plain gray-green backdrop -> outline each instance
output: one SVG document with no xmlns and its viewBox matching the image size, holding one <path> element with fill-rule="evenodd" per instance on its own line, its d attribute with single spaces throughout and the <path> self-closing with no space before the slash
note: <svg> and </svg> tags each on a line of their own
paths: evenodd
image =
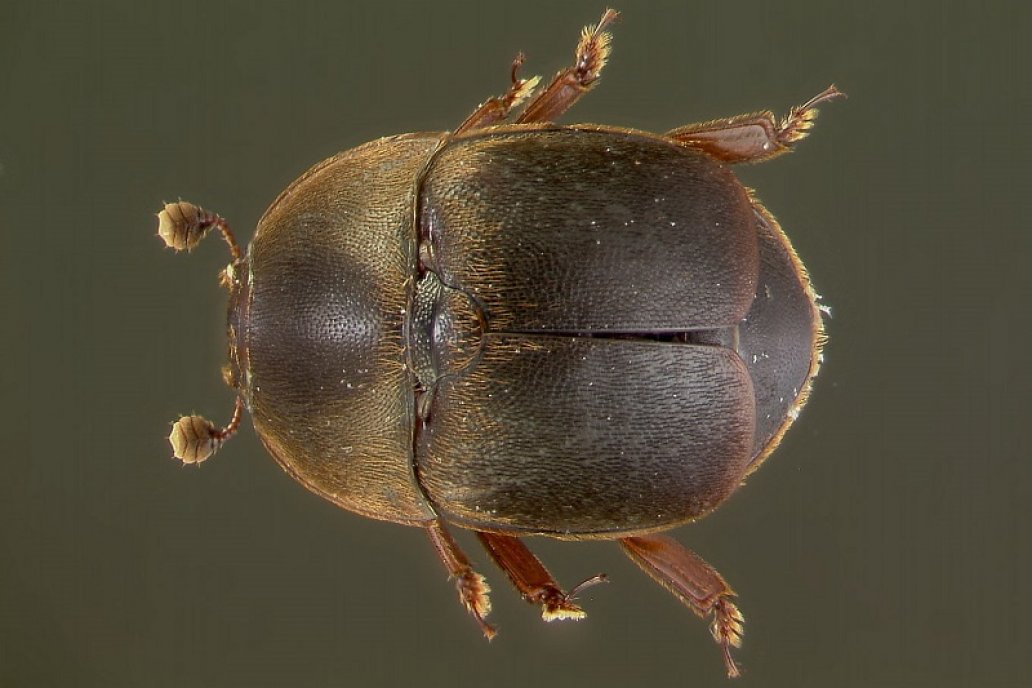
<svg viewBox="0 0 1032 688">
<path fill-rule="evenodd" d="M 222 2 L 6 2 L 0 5 L 0 403 L 0 686 L 592 686 L 726 686 L 719 654 L 702 623 L 636 570 L 611 543 L 532 543 L 564 584 L 606 570 L 613 582 L 584 593 L 587 621 L 545 625 L 466 536 L 462 540 L 492 583 L 498 637 L 488 644 L 462 609 L 422 533 L 340 512 L 291 481 L 263 452 L 249 426 L 201 469 L 183 468 L 168 456 L 168 423 L 184 411 L 227 418 L 233 397 L 221 382 L 225 297 L 215 281 L 228 256 L 218 240 L 185 257 L 162 249 L 153 215 L 165 200 L 188 199 L 223 213 L 245 243 L 263 210 L 286 184 L 322 157 L 384 134 L 454 127 L 485 97 L 505 89 L 512 55 L 526 51 L 525 73 L 549 75 L 569 62 L 580 28 L 600 15 L 602 2 Z M 610 64 L 599 87 L 564 118 L 662 131 L 685 123 L 769 108 L 782 113 L 835 81 L 851 98 L 825 106 L 815 132 L 793 155 L 739 171 L 783 223 L 833 311 L 825 365 L 809 405 L 772 460 L 716 514 L 675 534 L 717 567 L 737 590 L 747 620 L 741 686 L 1026 686 L 1031 679 L 1032 459 L 1029 444 L 1030 230 L 1032 13 L 1025 3 L 623 1 Z"/>
</svg>

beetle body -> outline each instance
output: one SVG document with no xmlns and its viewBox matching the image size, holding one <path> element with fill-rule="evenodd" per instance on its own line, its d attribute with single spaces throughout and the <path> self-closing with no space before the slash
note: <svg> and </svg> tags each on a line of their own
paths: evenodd
<svg viewBox="0 0 1032 688">
<path fill-rule="evenodd" d="M 486 591 L 444 529 L 447 523 L 474 530 L 526 598 L 542 604 L 546 617 L 582 614 L 518 540 L 523 535 L 619 539 L 633 560 L 670 588 L 702 589 L 702 593 L 681 595 L 698 613 L 714 614 L 714 632 L 734 673 L 727 646 L 737 644 L 742 625 L 729 588 L 709 566 L 668 539 L 647 535 L 701 517 L 725 500 L 774 448 L 805 401 L 819 364 L 822 329 L 817 297 L 784 232 L 727 167 L 727 162 L 770 157 L 769 144 L 787 147 L 807 132 L 815 103 L 839 94 L 831 88 L 767 134 L 768 146 L 743 153 L 740 133 L 762 129 L 753 116 L 655 134 L 614 127 L 501 122 L 513 102 L 488 100 L 457 132 L 412 134 L 382 139 L 339 154 L 315 166 L 281 194 L 261 219 L 246 256 L 238 251 L 222 218 L 185 204 L 170 204 L 162 218 L 162 237 L 180 235 L 179 248 L 192 247 L 209 227 L 220 227 L 236 252 L 224 279 L 230 290 L 228 382 L 240 393 L 236 421 L 221 431 L 197 416 L 180 420 L 177 456 L 201 462 L 235 429 L 241 404 L 250 411 L 260 439 L 287 472 L 317 494 L 364 516 L 424 527 L 459 583 L 460 597 L 486 629 Z M 526 110 L 555 114 L 561 74 Z M 584 36 L 578 55 L 597 46 L 606 19 Z M 528 84 L 514 77 L 510 101 Z"/>
<path fill-rule="evenodd" d="M 284 193 L 261 220 L 238 284 L 251 284 L 245 297 L 231 299 L 242 391 L 264 444 L 287 470 L 317 493 L 363 515 L 406 523 L 442 517 L 478 529 L 605 537 L 669 527 L 706 513 L 730 493 L 782 424 L 811 371 L 819 321 L 783 235 L 773 232 L 731 172 L 701 152 L 638 132 L 597 127 L 500 127 L 456 137 L 435 134 L 384 139 L 337 156 L 315 167 Z M 738 327 L 785 300 L 794 305 L 770 320 L 788 333 L 756 343 Z M 773 406 L 770 369 L 783 371 L 794 364 L 793 397 Z M 760 246 L 771 274 L 759 280 Z M 774 282 L 774 276 L 796 274 L 795 282 Z M 749 349 L 768 355 L 753 362 Z"/>
</svg>

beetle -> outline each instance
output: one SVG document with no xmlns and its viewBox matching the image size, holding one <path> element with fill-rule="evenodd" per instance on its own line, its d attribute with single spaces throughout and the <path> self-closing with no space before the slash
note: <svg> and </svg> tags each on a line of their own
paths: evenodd
<svg viewBox="0 0 1032 688">
<path fill-rule="evenodd" d="M 519 78 L 522 54 L 513 62 L 508 92 L 485 101 L 454 131 L 386 137 L 336 155 L 310 168 L 270 205 L 245 254 L 223 217 L 181 200 L 159 212 L 159 235 L 175 250 L 191 250 L 214 228 L 228 242 L 231 258 L 220 279 L 229 292 L 227 384 L 237 393 L 233 418 L 222 428 L 196 414 L 179 418 L 169 437 L 175 459 L 200 465 L 238 430 L 245 407 L 264 446 L 286 472 L 317 495 L 359 515 L 423 528 L 456 585 L 460 600 L 490 639 L 488 586 L 449 533 L 448 526 L 470 529 L 526 600 L 541 607 L 545 620 L 584 617 L 575 592 L 606 578 L 599 574 L 566 592 L 522 541 L 525 536 L 614 540 L 644 571 L 710 624 L 730 677 L 739 674 L 730 649 L 740 645 L 744 625 L 731 588 L 713 567 L 662 532 L 714 511 L 770 455 L 804 406 L 822 359 L 822 308 L 803 265 L 774 217 L 729 169 L 729 164 L 765 161 L 787 152 L 811 131 L 820 104 L 843 95 L 833 85 L 779 120 L 769 111 L 679 127 L 663 134 L 599 125 L 558 126 L 552 122 L 596 84 L 611 49 L 608 28 L 618 13 L 607 9 L 597 24 L 584 28 L 572 63 L 538 91 L 539 78 Z"/>
</svg>

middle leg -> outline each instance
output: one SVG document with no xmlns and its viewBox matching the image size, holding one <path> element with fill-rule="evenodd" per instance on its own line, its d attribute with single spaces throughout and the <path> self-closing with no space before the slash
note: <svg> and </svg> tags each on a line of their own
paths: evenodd
<svg viewBox="0 0 1032 688">
<path fill-rule="evenodd" d="M 552 121 L 571 107 L 581 97 L 595 85 L 610 53 L 611 34 L 604 29 L 619 16 L 615 10 L 607 9 L 594 27 L 585 27 L 577 47 L 574 64 L 558 73 L 547 87 L 531 101 L 517 119 L 517 123 L 527 123 Z"/>
<path fill-rule="evenodd" d="M 490 556 L 507 575 L 526 601 L 541 606 L 543 620 L 550 621 L 561 619 L 583 619 L 586 613 L 572 601 L 576 593 L 588 586 L 607 581 L 605 574 L 596 575 L 575 586 L 569 593 L 564 592 L 542 563 L 519 538 L 493 533 L 477 531 L 477 535 Z"/>
<path fill-rule="evenodd" d="M 517 123 L 543 122 L 553 120 L 571 107 L 580 97 L 594 86 L 609 55 L 611 35 L 604 30 L 619 14 L 608 8 L 594 27 L 585 27 L 576 51 L 574 65 L 559 72 L 544 90 L 534 97 L 517 119 Z M 521 52 L 513 61 L 511 73 L 511 86 L 505 95 L 490 98 L 479 106 L 454 132 L 458 134 L 499 124 L 506 120 L 512 109 L 531 96 L 540 80 L 537 76 L 525 80 L 518 78 L 518 71 L 525 58 Z"/>
</svg>

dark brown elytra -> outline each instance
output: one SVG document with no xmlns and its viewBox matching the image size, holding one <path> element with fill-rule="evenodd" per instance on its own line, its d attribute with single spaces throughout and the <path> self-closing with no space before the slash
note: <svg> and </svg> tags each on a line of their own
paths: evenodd
<svg viewBox="0 0 1032 688">
<path fill-rule="evenodd" d="M 229 291 L 227 383 L 238 393 L 233 419 L 222 429 L 196 414 L 175 421 L 170 438 L 176 459 L 201 464 L 236 431 L 246 406 L 262 443 L 285 470 L 311 491 L 359 515 L 423 528 L 457 587 L 460 600 L 490 639 L 488 587 L 449 533 L 448 524 L 470 529 L 527 601 L 540 606 L 545 620 L 584 617 L 574 593 L 606 578 L 598 574 L 566 593 L 520 538 L 615 539 L 635 563 L 701 617 L 708 618 L 730 676 L 739 675 L 730 648 L 740 646 L 744 623 L 729 585 L 707 562 L 660 532 L 704 516 L 724 501 L 770 455 L 805 403 L 821 361 L 821 308 L 804 268 L 775 219 L 729 170 L 730 163 L 765 161 L 788 151 L 812 129 L 818 105 L 842 95 L 833 85 L 779 121 L 768 111 L 684 126 L 660 135 L 612 126 L 551 124 L 596 84 L 608 56 L 613 10 L 582 33 L 573 63 L 543 88 L 518 75 L 522 54 L 513 63 L 509 90 L 479 106 L 454 132 L 409 134 L 377 140 L 320 162 L 284 191 L 266 212 L 246 253 L 241 252 L 225 220 L 188 202 L 169 203 L 159 214 L 159 236 L 175 250 L 190 250 L 212 229 L 219 229 L 232 254 L 221 280 Z M 510 113 L 523 102 L 527 105 L 511 124 Z"/>
</svg>

